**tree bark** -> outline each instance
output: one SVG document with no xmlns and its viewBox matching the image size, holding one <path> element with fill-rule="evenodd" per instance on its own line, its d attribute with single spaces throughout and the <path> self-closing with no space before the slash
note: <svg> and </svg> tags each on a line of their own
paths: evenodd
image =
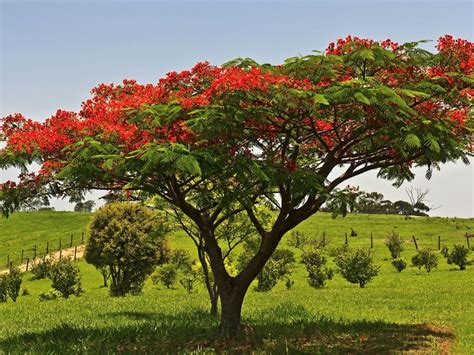
<svg viewBox="0 0 474 355">
<path fill-rule="evenodd" d="M 238 285 L 229 286 L 220 292 L 221 304 L 221 311 L 220 326 L 219 328 L 221 335 L 229 337 L 234 337 L 238 335 L 241 329 L 241 314 L 243 302 L 247 289 L 245 287 Z"/>
</svg>

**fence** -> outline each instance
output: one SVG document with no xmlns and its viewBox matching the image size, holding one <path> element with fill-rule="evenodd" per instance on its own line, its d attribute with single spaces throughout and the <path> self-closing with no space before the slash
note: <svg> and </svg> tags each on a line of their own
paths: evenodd
<svg viewBox="0 0 474 355">
<path fill-rule="evenodd" d="M 63 251 L 72 249 L 74 247 L 73 257 L 75 261 L 77 257 L 77 247 L 85 244 L 85 233 L 83 230 L 80 236 L 75 237 L 73 233 L 64 238 L 59 238 L 57 241 L 58 248 L 55 248 L 51 241 L 46 241 L 44 245 L 35 244 L 31 249 L 22 249 L 21 252 L 20 257 L 15 259 L 8 254 L 6 258 L 6 263 L 0 266 L 4 266 L 9 269 L 15 264 L 23 265 L 26 264 L 26 271 L 28 271 L 29 267 L 37 258 L 41 258 L 47 255 L 50 255 L 54 253 L 59 253 L 59 258 L 63 257 Z"/>
<path fill-rule="evenodd" d="M 474 234 L 470 234 L 466 233 L 462 239 L 456 240 L 452 237 L 442 238 L 439 234 L 438 236 L 434 236 L 429 240 L 427 239 L 431 237 L 425 236 L 422 238 L 420 244 L 420 239 L 414 235 L 408 238 L 409 237 L 402 238 L 412 244 L 415 250 L 417 250 L 421 247 L 435 248 L 436 246 L 438 250 L 441 250 L 443 243 L 458 244 L 462 243 L 466 243 L 467 247 L 470 248 L 471 244 L 470 238 L 474 239 Z M 374 233 L 372 232 L 365 237 L 357 235 L 355 236 L 351 236 L 345 231 L 343 242 L 344 244 L 349 245 L 354 243 L 358 246 L 364 246 L 360 243 L 364 243 L 366 241 L 368 246 L 372 249 L 374 248 Z M 336 238 L 337 241 L 337 236 L 331 238 L 327 232 L 322 232 L 322 241 L 327 242 L 329 239 Z M 385 242 L 379 239 L 378 242 L 383 244 L 385 247 Z M 388 233 L 384 234 L 388 236 Z"/>
</svg>

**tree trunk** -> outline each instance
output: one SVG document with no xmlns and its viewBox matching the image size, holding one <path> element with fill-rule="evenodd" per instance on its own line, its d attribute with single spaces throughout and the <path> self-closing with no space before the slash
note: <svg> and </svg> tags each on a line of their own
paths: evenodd
<svg viewBox="0 0 474 355">
<path fill-rule="evenodd" d="M 240 332 L 241 328 L 241 314 L 243 302 L 246 293 L 246 289 L 242 287 L 235 286 L 230 289 L 226 289 L 225 291 L 221 292 L 221 307 L 220 332 L 222 335 L 231 337 L 235 336 Z"/>
</svg>

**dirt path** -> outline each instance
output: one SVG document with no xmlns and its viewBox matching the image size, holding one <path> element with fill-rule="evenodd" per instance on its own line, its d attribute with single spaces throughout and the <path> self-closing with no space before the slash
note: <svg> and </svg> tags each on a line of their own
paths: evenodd
<svg viewBox="0 0 474 355">
<path fill-rule="evenodd" d="M 55 259 L 59 259 L 61 255 L 61 257 L 68 257 L 72 258 L 74 257 L 75 247 L 64 249 L 62 251 L 58 251 L 48 255 L 48 257 L 52 257 Z M 85 245 L 78 245 L 77 248 L 76 258 L 82 258 L 84 254 L 85 249 Z M 19 265 L 20 271 L 22 272 L 26 272 L 26 268 L 27 264 L 23 263 L 23 264 Z M 8 269 L 4 269 L 6 270 L 0 270 L 0 275 L 8 273 Z M 29 268 L 30 270 L 32 263 L 30 260 Z"/>
</svg>

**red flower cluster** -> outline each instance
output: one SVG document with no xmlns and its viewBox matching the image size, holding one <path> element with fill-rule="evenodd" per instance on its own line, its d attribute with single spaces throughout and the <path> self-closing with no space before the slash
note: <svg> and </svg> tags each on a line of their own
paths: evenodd
<svg viewBox="0 0 474 355">
<path fill-rule="evenodd" d="M 340 55 L 350 53 L 357 49 L 365 48 L 369 48 L 375 45 L 379 45 L 383 48 L 387 48 L 393 51 L 397 50 L 399 48 L 399 44 L 396 43 L 389 39 L 382 41 L 376 41 L 369 39 L 365 39 L 357 37 L 358 36 L 353 37 L 349 35 L 344 39 L 338 39 L 336 43 L 334 42 L 330 42 L 326 50 L 326 54 L 333 55 Z"/>
</svg>

